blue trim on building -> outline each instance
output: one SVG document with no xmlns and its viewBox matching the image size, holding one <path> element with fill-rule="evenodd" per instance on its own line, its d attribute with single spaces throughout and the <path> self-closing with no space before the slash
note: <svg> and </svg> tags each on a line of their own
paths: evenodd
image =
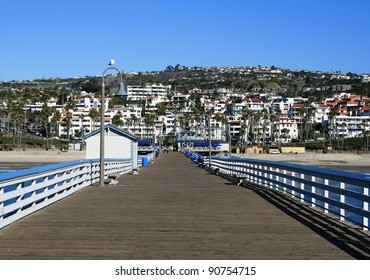
<svg viewBox="0 0 370 280">
<path fill-rule="evenodd" d="M 138 140 L 139 139 L 135 136 L 129 133 L 114 126 L 110 124 L 109 124 L 105 126 L 105 129 L 108 129 L 121 136 L 128 138 L 133 141 L 137 142 Z M 82 137 L 83 140 L 85 140 L 88 138 L 100 133 L 100 128 Z"/>
</svg>

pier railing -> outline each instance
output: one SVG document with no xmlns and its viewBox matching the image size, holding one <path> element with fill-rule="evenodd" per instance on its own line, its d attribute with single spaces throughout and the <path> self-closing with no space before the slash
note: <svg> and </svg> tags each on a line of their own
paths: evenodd
<svg viewBox="0 0 370 280">
<path fill-rule="evenodd" d="M 216 172 L 221 172 L 237 178 L 240 183 L 244 181 L 247 182 L 282 192 L 315 208 L 321 209 L 324 213 L 333 215 L 339 218 L 340 220 L 349 222 L 360 227 L 364 230 L 369 230 L 369 220 L 370 216 L 369 207 L 370 198 L 369 194 L 370 180 L 370 173 L 363 173 L 340 171 L 323 168 L 281 162 L 233 157 L 211 157 L 211 168 Z M 208 165 L 209 161 L 208 157 L 200 158 L 198 154 L 197 161 L 203 160 L 203 164 Z"/>
<path fill-rule="evenodd" d="M 78 190 L 91 185 L 99 181 L 100 173 L 100 165 L 99 158 L 95 160 L 80 160 L 55 164 L 12 172 L 0 174 L 0 228 L 5 226 L 48 205 L 49 205 L 73 193 Z M 132 159 L 106 159 L 105 164 L 105 175 L 108 179 L 109 176 L 127 173 L 132 170 Z"/>
</svg>

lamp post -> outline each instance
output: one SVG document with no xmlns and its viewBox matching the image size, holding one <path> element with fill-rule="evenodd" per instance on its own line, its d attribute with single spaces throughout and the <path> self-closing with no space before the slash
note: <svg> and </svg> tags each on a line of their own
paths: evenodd
<svg viewBox="0 0 370 280">
<path fill-rule="evenodd" d="M 100 122 L 100 187 L 104 187 L 104 156 L 105 158 L 104 150 L 105 142 L 104 144 L 105 138 L 105 123 L 104 119 L 105 109 L 105 84 L 104 80 L 105 76 L 105 73 L 110 70 L 114 70 L 118 72 L 120 76 L 120 81 L 119 90 L 116 96 L 126 96 L 126 92 L 124 88 L 123 80 L 121 71 L 119 70 L 115 67 L 113 67 L 114 63 L 115 63 L 113 59 L 111 59 L 108 65 L 110 66 L 103 72 L 102 83 L 101 109 Z"/>
</svg>

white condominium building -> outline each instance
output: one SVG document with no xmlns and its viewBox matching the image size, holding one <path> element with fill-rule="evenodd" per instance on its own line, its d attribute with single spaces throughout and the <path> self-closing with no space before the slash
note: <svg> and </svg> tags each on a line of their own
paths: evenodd
<svg viewBox="0 0 370 280">
<path fill-rule="evenodd" d="M 167 98 L 167 97 L 171 92 L 171 85 L 153 84 L 146 84 L 144 87 L 142 86 L 135 85 L 131 86 L 127 86 L 127 98 L 130 100 L 144 100 L 148 97 L 152 96 L 153 97 L 161 97 L 162 100 Z"/>
</svg>

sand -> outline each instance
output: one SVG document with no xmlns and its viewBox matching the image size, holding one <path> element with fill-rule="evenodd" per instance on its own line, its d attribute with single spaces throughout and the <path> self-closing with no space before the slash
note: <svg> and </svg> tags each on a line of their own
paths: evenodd
<svg viewBox="0 0 370 280">
<path fill-rule="evenodd" d="M 56 163 L 69 161 L 81 159 L 85 159 L 86 153 L 85 151 L 73 150 L 69 150 L 65 152 L 61 152 L 60 150 L 56 150 L 52 151 L 52 150 L 47 151 L 42 149 L 28 149 L 24 151 L 23 150 L 15 151 L 0 151 L 0 163 L 12 163 L 16 162 L 31 163 L 44 163 L 42 162 L 49 163 Z"/>
<path fill-rule="evenodd" d="M 336 169 L 365 172 L 370 172 L 370 154 L 364 154 L 360 155 L 355 153 L 328 153 L 326 154 L 311 152 L 300 154 L 233 154 L 233 155 L 245 158 L 251 158 L 265 160 L 269 160 L 283 162 L 287 162 L 305 165 L 324 167 Z"/>
<path fill-rule="evenodd" d="M 307 165 L 354 171 L 366 172 L 370 172 L 370 154 L 359 155 L 354 153 L 330 153 L 326 154 L 310 152 L 302 154 L 233 154 L 233 156 L 255 158 L 255 159 L 270 160 L 284 162 L 289 162 L 298 164 Z M 63 162 L 81 159 L 86 159 L 86 151 L 73 150 L 69 150 L 65 152 L 61 152 L 58 150 L 52 151 L 48 151 L 40 149 L 26 149 L 28 150 L 10 151 L 0 151 L 0 163 L 6 164 L 19 163 L 54 163 Z"/>
</svg>

